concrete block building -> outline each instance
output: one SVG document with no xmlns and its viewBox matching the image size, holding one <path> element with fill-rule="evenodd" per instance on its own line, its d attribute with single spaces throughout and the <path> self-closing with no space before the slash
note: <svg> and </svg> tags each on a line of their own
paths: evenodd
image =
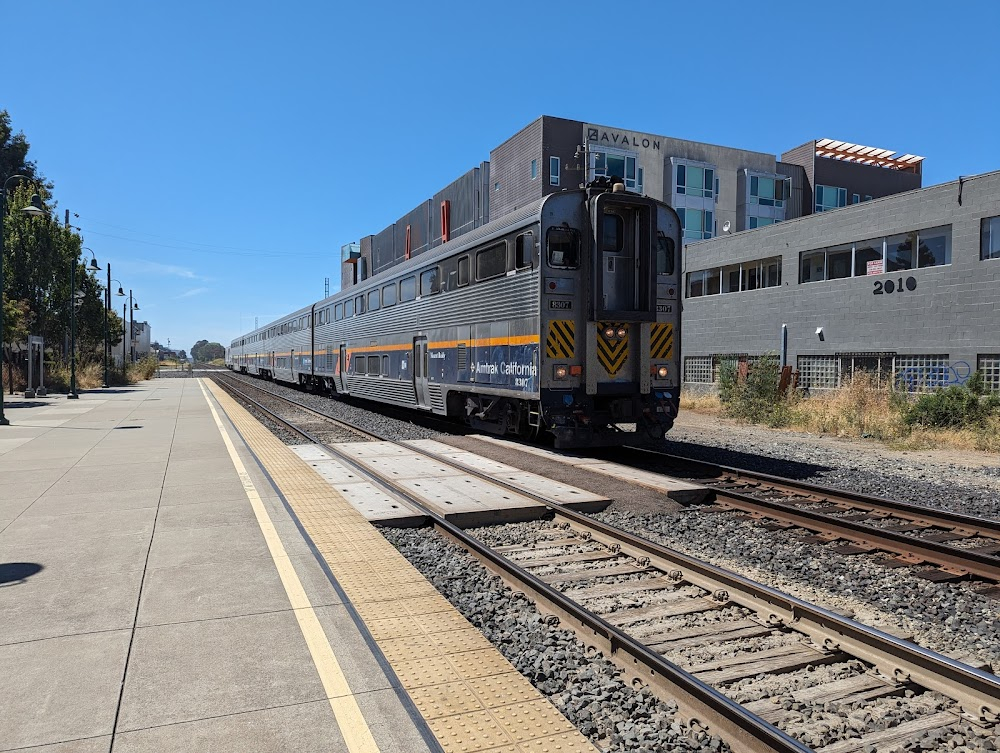
<svg viewBox="0 0 1000 753">
<path fill-rule="evenodd" d="M 691 244 L 686 250 L 684 326 L 683 333 L 684 381 L 692 386 L 717 381 L 719 364 L 726 359 L 751 359 L 765 353 L 781 354 L 799 374 L 799 385 L 813 389 L 834 388 L 861 370 L 885 384 L 914 391 L 962 383 L 978 369 L 992 389 L 1000 389 L 1000 174 L 992 172 L 795 219 L 772 226 Z"/>
</svg>

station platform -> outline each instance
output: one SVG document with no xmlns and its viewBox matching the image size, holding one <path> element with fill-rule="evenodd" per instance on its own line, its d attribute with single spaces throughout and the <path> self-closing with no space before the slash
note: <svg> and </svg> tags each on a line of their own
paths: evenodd
<svg viewBox="0 0 1000 753">
<path fill-rule="evenodd" d="M 0 751 L 398 751 L 591 751 L 595 750 L 321 475 L 206 379 L 176 378 L 87 393 L 75 402 L 62 396 L 5 402 L 10 426 L 0 428 L 0 698 Z"/>
</svg>

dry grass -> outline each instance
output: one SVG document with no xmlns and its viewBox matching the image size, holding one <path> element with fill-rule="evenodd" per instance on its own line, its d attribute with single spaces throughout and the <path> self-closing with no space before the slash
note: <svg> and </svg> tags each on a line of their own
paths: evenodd
<svg viewBox="0 0 1000 753">
<path fill-rule="evenodd" d="M 991 418 L 984 427 L 959 429 L 934 429 L 908 426 L 903 419 L 909 402 L 907 395 L 879 388 L 868 375 L 858 375 L 849 385 L 837 390 L 818 392 L 809 397 L 790 396 L 784 428 L 849 438 L 874 438 L 882 441 L 890 448 L 900 450 L 946 449 L 1000 453 L 1000 417 Z M 712 415 L 725 415 L 724 407 L 717 394 L 695 395 L 682 393 L 680 410 Z"/>
<path fill-rule="evenodd" d="M 697 394 L 693 395 L 687 392 L 682 392 L 680 400 L 680 410 L 711 415 L 717 415 L 721 414 L 723 407 L 718 395 L 714 393 Z"/>
<path fill-rule="evenodd" d="M 903 421 L 906 404 L 906 396 L 887 390 L 879 389 L 869 375 L 857 375 L 846 387 L 807 398 L 794 398 L 790 413 L 790 426 L 801 430 L 844 437 L 873 438 L 888 441 L 897 440 L 908 435 L 911 429 Z"/>
</svg>

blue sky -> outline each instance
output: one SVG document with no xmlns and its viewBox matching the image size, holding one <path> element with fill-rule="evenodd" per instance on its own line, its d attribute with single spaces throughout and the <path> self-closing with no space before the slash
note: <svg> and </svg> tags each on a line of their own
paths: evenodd
<svg viewBox="0 0 1000 753">
<path fill-rule="evenodd" d="M 32 144 L 30 155 L 54 184 L 60 211 L 71 210 L 87 244 L 136 298 L 156 340 L 189 349 L 198 338 L 227 342 L 244 330 L 322 297 L 325 276 L 338 286 L 340 246 L 386 226 L 488 156 L 490 150 L 541 113 L 777 154 L 812 138 L 828 137 L 924 155 L 924 185 L 1000 168 L 1000 60 L 996 53 L 1000 3 L 861 2 L 531 2 L 483 3 L 303 2 L 67 1 L 4 4 L 5 57 L 0 102 Z"/>
</svg>

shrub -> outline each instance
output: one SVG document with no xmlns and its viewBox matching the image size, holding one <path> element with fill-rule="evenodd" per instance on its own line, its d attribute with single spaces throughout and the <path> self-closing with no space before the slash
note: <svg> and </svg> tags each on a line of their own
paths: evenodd
<svg viewBox="0 0 1000 753">
<path fill-rule="evenodd" d="M 738 361 L 732 360 L 723 361 L 720 367 L 720 378 L 719 395 L 726 415 L 743 421 L 764 423 L 770 426 L 780 426 L 786 424 L 790 418 L 789 399 L 779 391 L 780 369 L 777 358 L 771 354 L 759 358 L 749 366 L 745 378 L 741 378 Z"/>
<path fill-rule="evenodd" d="M 906 414 L 905 420 L 908 425 L 917 425 L 934 428 L 967 428 L 984 427 L 990 418 L 1000 413 L 1000 396 L 992 394 L 985 394 L 985 386 L 981 376 L 976 373 L 965 386 L 955 385 L 920 396 Z"/>
</svg>

